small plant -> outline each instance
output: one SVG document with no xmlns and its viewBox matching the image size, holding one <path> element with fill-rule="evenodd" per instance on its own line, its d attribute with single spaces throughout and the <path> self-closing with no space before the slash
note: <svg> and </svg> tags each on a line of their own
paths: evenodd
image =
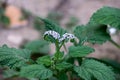
<svg viewBox="0 0 120 80">
<path fill-rule="evenodd" d="M 112 26 L 117 29 L 119 30 L 120 22 L 120 14 L 119 16 L 120 11 L 119 9 L 108 7 L 103 7 L 95 13 L 93 15 L 90 20 L 88 24 L 75 27 L 73 33 L 70 33 L 65 30 L 55 23 L 50 20 L 46 19 L 40 18 L 39 19 L 44 22 L 46 31 L 43 36 L 45 40 L 51 43 L 55 44 L 56 50 L 55 49 L 56 52 L 52 55 L 48 55 L 50 54 L 40 57 L 39 57 L 35 60 L 31 58 L 31 51 L 37 51 L 40 49 L 33 49 L 32 46 L 30 48 L 31 43 L 27 45 L 26 46 L 27 49 L 20 49 L 10 48 L 5 45 L 1 47 L 0 48 L 0 63 L 2 67 L 7 67 L 6 69 L 10 70 L 14 70 L 14 74 L 9 76 L 9 77 L 14 75 L 15 76 L 24 77 L 32 80 L 33 78 L 37 80 L 97 80 L 115 80 L 115 73 L 112 71 L 116 70 L 111 66 L 113 65 L 108 66 L 104 64 L 105 62 L 98 59 L 92 58 L 87 57 L 87 55 L 95 51 L 89 44 L 102 44 L 108 41 L 112 42 L 116 47 L 120 48 L 120 46 L 117 44 L 111 39 L 110 35 L 107 30 L 108 30 L 108 25 Z M 66 55 L 64 51 L 61 51 L 61 47 L 65 47 L 65 43 L 66 43 L 71 41 L 72 45 L 67 49 L 67 53 Z M 32 49 L 33 50 L 28 50 L 28 49 Z M 85 43 L 89 43 L 88 45 Z"/>
</svg>

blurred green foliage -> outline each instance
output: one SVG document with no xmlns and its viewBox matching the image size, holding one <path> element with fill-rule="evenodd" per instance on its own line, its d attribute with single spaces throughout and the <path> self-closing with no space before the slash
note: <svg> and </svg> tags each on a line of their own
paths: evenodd
<svg viewBox="0 0 120 80">
<path fill-rule="evenodd" d="M 33 52 L 31 53 L 35 53 L 48 54 L 49 52 L 49 43 L 43 40 L 34 40 L 36 41 L 32 41 L 25 44 L 24 48 L 27 49 L 31 50 Z"/>
<path fill-rule="evenodd" d="M 50 42 L 54 42 L 56 48 L 56 52 L 52 55 L 49 55 L 49 43 L 43 40 L 36 40 L 28 43 L 24 45 L 24 49 L 20 49 L 10 48 L 5 45 L 1 47 L 0 48 L 0 65 L 6 66 L 10 68 L 11 70 L 5 71 L 6 74 L 10 72 L 12 74 L 7 76 L 9 77 L 13 77 L 11 76 L 17 75 L 21 77 L 25 77 L 29 79 L 37 78 L 41 80 L 48 80 L 53 78 L 55 79 L 62 80 L 64 76 L 64 80 L 68 80 L 69 77 L 70 79 L 71 80 L 78 79 L 91 80 L 115 80 L 115 76 L 114 71 L 117 75 L 120 74 L 120 63 L 117 62 L 112 60 L 106 59 L 102 59 L 88 58 L 87 55 L 95 51 L 94 50 L 94 49 L 90 47 L 91 46 L 84 44 L 87 42 L 94 45 L 95 44 L 102 44 L 106 42 L 107 41 L 112 41 L 110 34 L 107 31 L 107 25 L 109 25 L 118 28 L 116 29 L 120 29 L 119 27 L 120 25 L 119 18 L 120 9 L 118 9 L 110 7 L 103 7 L 94 13 L 91 18 L 88 24 L 76 26 L 73 32 L 77 38 L 77 40 L 72 41 L 77 43 L 73 44 L 68 50 L 67 54 L 65 56 L 65 53 L 60 50 L 62 46 L 64 47 L 66 42 L 57 40 L 56 39 L 52 40 L 52 38 L 48 37 Z M 42 33 L 47 30 L 57 31 L 59 35 L 60 33 L 60 36 L 63 36 L 67 31 L 59 26 L 62 16 L 58 14 L 54 13 L 50 13 L 47 18 L 49 18 L 49 19 L 45 19 L 40 17 L 34 16 L 33 21 L 35 27 L 41 31 L 44 31 L 40 33 Z M 66 27 L 70 27 L 75 26 L 78 22 L 77 18 L 72 17 L 68 23 L 67 22 Z M 45 56 L 42 55 L 42 57 L 39 55 L 35 56 L 38 58 L 34 59 L 32 58 L 35 53 L 40 53 L 38 54 L 44 53 Z M 13 69 L 19 72 L 19 74 L 14 73 L 14 71 L 11 71 Z M 33 14 L 27 13 L 26 12 L 26 16 L 32 15 Z M 49 20 L 50 19 L 54 20 L 53 21 Z M 117 79 L 120 77 L 116 77 Z"/>
</svg>

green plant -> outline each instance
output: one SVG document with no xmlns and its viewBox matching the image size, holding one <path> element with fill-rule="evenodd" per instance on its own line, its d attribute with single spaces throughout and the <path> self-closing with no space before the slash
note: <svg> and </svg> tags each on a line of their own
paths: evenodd
<svg viewBox="0 0 120 80">
<path fill-rule="evenodd" d="M 34 43 L 34 42 L 27 45 L 26 46 L 27 49 L 21 49 L 23 50 L 12 48 L 10 48 L 5 45 L 1 47 L 0 48 L 0 64 L 3 66 L 7 66 L 7 68 L 18 72 L 13 74 L 17 75 L 20 77 L 24 77 L 30 79 L 34 78 L 38 80 L 73 80 L 77 79 L 84 80 L 115 80 L 115 73 L 113 72 L 114 64 L 112 64 L 106 61 L 102 61 L 98 59 L 92 58 L 87 57 L 87 55 L 95 51 L 92 47 L 84 43 L 95 44 L 102 44 L 108 41 L 112 42 L 116 47 L 116 43 L 112 40 L 110 35 L 107 31 L 108 29 L 108 25 L 112 26 L 117 29 L 120 29 L 119 14 L 120 10 L 115 8 L 107 7 L 103 7 L 94 14 L 93 15 L 90 20 L 88 24 L 75 27 L 73 34 L 70 33 L 65 30 L 55 23 L 50 20 L 41 18 L 38 19 L 42 21 L 43 21 L 45 25 L 45 27 L 47 31 L 43 34 L 45 40 L 54 44 L 55 44 L 56 50 L 55 49 L 56 52 L 52 55 L 47 55 L 37 58 L 37 60 L 33 60 L 31 57 L 31 51 L 38 51 L 38 47 L 36 48 L 32 48 L 32 45 L 38 45 L 40 48 L 41 42 L 39 45 L 38 43 L 39 41 Z M 68 43 L 66 42 L 71 42 L 72 44 L 68 49 L 66 56 L 64 51 L 61 51 L 61 47 L 65 47 L 65 43 Z M 119 46 L 117 43 L 117 47 L 119 48 Z M 114 66 L 118 68 L 119 70 L 118 66 Z"/>
</svg>

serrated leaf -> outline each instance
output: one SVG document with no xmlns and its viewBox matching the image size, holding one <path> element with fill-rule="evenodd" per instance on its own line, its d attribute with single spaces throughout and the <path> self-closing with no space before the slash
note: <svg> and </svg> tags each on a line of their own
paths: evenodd
<svg viewBox="0 0 120 80">
<path fill-rule="evenodd" d="M 52 77 L 53 73 L 52 71 L 46 68 L 42 65 L 29 65 L 31 66 L 22 67 L 20 74 L 22 76 L 20 77 L 33 78 L 46 79 Z"/>
<path fill-rule="evenodd" d="M 41 19 L 44 23 L 47 31 L 48 30 L 52 30 L 57 32 L 61 35 L 62 35 L 67 32 L 66 31 L 66 30 L 63 29 L 55 23 L 50 20 L 46 19 Z"/>
<path fill-rule="evenodd" d="M 109 25 L 113 27 L 119 28 L 120 30 L 120 21 L 119 23 L 120 19 L 120 9 L 111 7 L 104 7 L 100 9 L 95 12 L 90 19 L 90 23 L 101 24 Z"/>
<path fill-rule="evenodd" d="M 25 44 L 25 48 L 31 50 L 33 54 L 34 53 L 49 53 L 49 46 L 48 42 L 47 42 L 44 40 L 34 40 L 36 41 L 27 42 L 29 43 Z"/>
<path fill-rule="evenodd" d="M 120 73 L 120 63 L 118 61 L 110 59 L 99 59 L 101 60 L 97 60 L 103 62 L 105 64 L 113 67 L 115 72 L 118 73 Z"/>
<path fill-rule="evenodd" d="M 47 66 L 50 66 L 51 64 L 51 60 L 50 56 L 42 56 L 44 57 L 39 57 L 36 62 L 39 64 L 43 64 Z"/>
<path fill-rule="evenodd" d="M 25 49 L 20 49 L 10 48 L 4 45 L 3 47 L 0 47 L 0 64 L 2 65 L 6 65 L 10 67 L 10 68 L 14 68 L 19 67 L 26 65 L 27 62 L 29 62 L 31 52 L 29 50 Z"/>
<path fill-rule="evenodd" d="M 56 69 L 60 70 L 59 71 L 67 69 L 72 67 L 72 64 L 65 62 L 60 63 L 56 64 Z"/>
<path fill-rule="evenodd" d="M 85 69 L 87 68 L 81 67 L 74 67 L 74 70 L 78 73 L 78 77 L 79 76 L 83 79 L 87 80 L 91 80 L 92 75 Z"/>
<path fill-rule="evenodd" d="M 83 44 L 85 42 L 89 42 L 95 44 L 93 43 L 101 44 L 109 40 L 110 40 L 110 35 L 106 32 L 107 28 L 107 26 L 105 25 L 99 25 L 87 24 L 86 26 L 82 25 L 81 26 L 77 26 L 74 31 L 75 36 L 79 39 L 81 44 Z"/>
<path fill-rule="evenodd" d="M 90 47 L 86 46 L 71 46 L 69 49 L 69 55 L 72 57 L 83 57 L 95 51 L 94 50 L 94 49 Z"/>
<path fill-rule="evenodd" d="M 44 23 L 41 21 L 40 17 L 36 16 L 34 19 L 34 23 L 33 21 L 35 29 L 38 30 L 43 34 L 45 31 L 46 30 L 45 27 Z"/>
<path fill-rule="evenodd" d="M 91 80 L 92 76 L 98 80 L 115 80 L 115 76 L 113 72 L 110 67 L 108 67 L 104 64 L 95 60 L 89 59 L 85 60 L 84 60 L 81 65 L 82 66 L 75 66 L 74 68 L 75 72 L 77 72 L 80 77 L 86 80 Z"/>
</svg>

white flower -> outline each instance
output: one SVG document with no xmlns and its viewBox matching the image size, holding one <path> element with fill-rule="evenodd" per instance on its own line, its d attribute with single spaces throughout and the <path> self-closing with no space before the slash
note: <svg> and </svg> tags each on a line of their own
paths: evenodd
<svg viewBox="0 0 120 80">
<path fill-rule="evenodd" d="M 109 30 L 110 34 L 115 34 L 117 30 L 114 28 L 110 28 Z"/>
<path fill-rule="evenodd" d="M 55 39 L 59 39 L 60 38 L 60 34 L 59 33 L 55 31 L 49 30 L 50 31 L 46 31 L 44 34 L 44 36 L 49 35 L 51 36 Z"/>
<path fill-rule="evenodd" d="M 64 33 L 66 34 L 63 34 L 62 38 L 59 39 L 59 43 L 60 42 L 66 39 L 71 39 L 69 40 L 77 38 L 72 34 L 68 33 Z"/>
<path fill-rule="evenodd" d="M 115 34 L 117 30 L 117 29 L 109 25 L 107 25 L 108 27 L 108 31 L 109 29 L 110 34 Z"/>
<path fill-rule="evenodd" d="M 64 41 L 65 40 L 71 40 L 76 38 L 73 34 L 67 33 L 63 34 L 61 38 L 59 33 L 55 31 L 49 30 L 50 31 L 46 31 L 44 34 L 44 36 L 48 35 L 52 36 L 52 37 L 60 42 Z"/>
</svg>

